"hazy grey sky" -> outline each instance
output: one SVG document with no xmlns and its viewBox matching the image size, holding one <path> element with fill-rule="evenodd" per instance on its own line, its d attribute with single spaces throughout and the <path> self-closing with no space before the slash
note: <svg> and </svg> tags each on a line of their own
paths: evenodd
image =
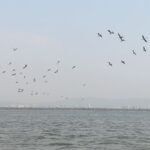
<svg viewBox="0 0 150 150">
<path fill-rule="evenodd" d="M 111 1 L 107 0 L 58 0 L 21 0 L 15 0 L 11 1 L 7 0 L 5 1 L 0 1 L 0 15 L 1 21 L 0 28 L 0 90 L 0 105 L 16 105 L 18 104 L 40 106 L 88 106 L 89 102 L 91 106 L 104 107 L 117 107 L 126 105 L 133 106 L 148 107 L 150 104 L 150 50 L 150 23 L 148 14 L 150 14 L 150 0 L 128 0 L 124 1 L 116 0 Z M 23 72 L 26 76 L 26 80 L 19 74 L 26 63 L 28 66 Z M 121 43 L 117 37 L 117 33 L 122 34 L 126 41 Z M 12 69 L 16 68 L 17 76 L 11 77 Z M 143 34 L 147 38 L 148 43 L 143 42 L 141 35 Z M 43 74 L 47 74 L 48 83 L 44 83 Z M 31 91 L 40 93 L 38 96 L 30 96 Z M 109 35 L 107 29 L 113 30 L 116 35 Z M 24 93 L 17 93 L 18 88 L 24 88 Z M 126 60 L 126 66 L 120 63 L 121 59 Z M 142 49 L 143 45 L 148 49 L 145 54 Z M 113 67 L 108 66 L 107 61 L 113 62 Z M 101 40 L 97 35 L 98 32 L 104 36 Z M 132 55 L 132 50 L 136 50 L 137 56 Z M 32 81 L 35 76 L 37 80 L 35 84 Z M 15 47 L 19 48 L 16 52 L 12 52 Z M 78 66 L 75 69 L 71 69 L 74 65 Z M 47 72 L 48 67 L 52 69 L 50 72 Z M 61 64 L 55 64 L 59 59 Z M 5 74 L 1 73 L 4 70 L 8 71 Z M 58 69 L 58 74 L 53 73 Z M 14 84 L 17 80 L 20 84 Z M 13 64 L 8 66 L 9 61 Z M 25 82 L 29 82 L 28 86 Z M 86 86 L 82 85 L 86 82 Z"/>
</svg>

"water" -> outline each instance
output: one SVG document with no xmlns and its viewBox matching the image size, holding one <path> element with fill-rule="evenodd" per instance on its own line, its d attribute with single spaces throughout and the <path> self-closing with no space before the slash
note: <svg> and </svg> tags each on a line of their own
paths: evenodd
<svg viewBox="0 0 150 150">
<path fill-rule="evenodd" d="M 0 109 L 0 150 L 150 150 L 150 111 L 108 110 L 92 110 L 62 109 Z"/>
</svg>

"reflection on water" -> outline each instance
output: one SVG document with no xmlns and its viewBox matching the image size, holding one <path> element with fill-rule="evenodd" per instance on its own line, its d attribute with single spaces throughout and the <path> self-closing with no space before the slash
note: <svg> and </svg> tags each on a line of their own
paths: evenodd
<svg viewBox="0 0 150 150">
<path fill-rule="evenodd" d="M 112 110 L 97 110 L 89 109 L 85 110 L 69 109 L 0 109 L 0 150 L 119 150 L 123 149 L 128 150 L 150 150 L 150 111 Z"/>
</svg>

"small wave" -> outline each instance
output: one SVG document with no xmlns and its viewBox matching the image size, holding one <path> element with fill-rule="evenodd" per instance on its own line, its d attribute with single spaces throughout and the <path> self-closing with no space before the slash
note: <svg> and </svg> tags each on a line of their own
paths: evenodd
<svg viewBox="0 0 150 150">
<path fill-rule="evenodd" d="M 73 146 L 73 144 L 64 142 L 57 142 L 53 143 L 50 143 L 49 146 Z"/>
</svg>

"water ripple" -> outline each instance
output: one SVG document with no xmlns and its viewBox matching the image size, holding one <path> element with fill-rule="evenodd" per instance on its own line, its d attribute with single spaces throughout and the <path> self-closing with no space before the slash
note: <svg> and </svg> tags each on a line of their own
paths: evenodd
<svg viewBox="0 0 150 150">
<path fill-rule="evenodd" d="M 47 110 L 41 109 L 37 110 L 31 109 L 23 109 L 17 110 L 13 109 L 0 110 L 0 149 L 5 150 L 69 150 L 118 150 L 122 149 L 131 150 L 150 150 L 150 117 L 149 119 L 150 111 L 121 111 L 117 110 L 115 111 L 107 110 L 109 111 L 103 110 L 96 111 L 92 110 L 73 110 L 45 109 Z"/>
</svg>

